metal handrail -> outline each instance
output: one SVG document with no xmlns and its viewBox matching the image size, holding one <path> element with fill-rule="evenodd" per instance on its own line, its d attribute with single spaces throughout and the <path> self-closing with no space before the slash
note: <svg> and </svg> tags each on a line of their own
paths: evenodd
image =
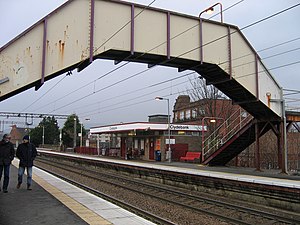
<svg viewBox="0 0 300 225">
<path fill-rule="evenodd" d="M 219 126 L 204 140 L 203 147 L 203 155 L 205 160 L 205 156 L 210 155 L 214 152 L 216 151 L 224 144 L 253 118 L 254 117 L 245 111 L 242 111 L 242 109 L 239 109 L 233 113 L 226 121 Z"/>
</svg>

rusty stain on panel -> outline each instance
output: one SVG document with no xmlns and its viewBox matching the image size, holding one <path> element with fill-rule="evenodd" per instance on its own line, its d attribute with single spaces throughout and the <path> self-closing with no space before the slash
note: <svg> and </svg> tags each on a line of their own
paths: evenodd
<svg viewBox="0 0 300 225">
<path fill-rule="evenodd" d="M 65 43 L 62 43 L 61 48 L 61 52 L 63 58 L 64 55 L 64 51 Z"/>
<path fill-rule="evenodd" d="M 50 43 L 49 45 L 50 41 L 48 39 L 46 42 L 46 47 L 48 54 L 50 51 Z"/>
<path fill-rule="evenodd" d="M 60 63 L 59 67 L 62 67 L 63 66 L 64 56 L 65 43 L 60 40 L 59 41 L 59 63 Z"/>
<path fill-rule="evenodd" d="M 67 34 L 65 30 L 64 32 L 64 40 L 68 39 L 67 38 Z"/>
<path fill-rule="evenodd" d="M 26 52 L 29 56 L 31 54 L 30 51 L 30 45 L 27 49 L 26 47 Z"/>
</svg>

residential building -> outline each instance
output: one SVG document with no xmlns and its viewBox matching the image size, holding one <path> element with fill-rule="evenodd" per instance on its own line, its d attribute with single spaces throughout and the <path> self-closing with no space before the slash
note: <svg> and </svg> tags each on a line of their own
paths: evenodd
<svg viewBox="0 0 300 225">
<path fill-rule="evenodd" d="M 23 128 L 15 126 L 17 125 L 12 125 L 12 127 L 10 133 L 11 137 L 11 141 L 15 146 L 16 147 L 20 144 L 22 143 L 24 135 L 29 134 L 29 129 L 27 128 Z"/>
</svg>

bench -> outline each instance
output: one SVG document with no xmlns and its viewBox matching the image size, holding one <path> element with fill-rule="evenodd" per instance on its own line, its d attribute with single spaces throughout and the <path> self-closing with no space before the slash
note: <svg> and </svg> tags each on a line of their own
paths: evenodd
<svg viewBox="0 0 300 225">
<path fill-rule="evenodd" d="M 180 157 L 180 161 L 186 161 L 184 162 L 188 161 L 192 161 L 199 160 L 200 162 L 201 152 L 188 152 L 187 151 L 186 156 L 182 157 Z"/>
</svg>

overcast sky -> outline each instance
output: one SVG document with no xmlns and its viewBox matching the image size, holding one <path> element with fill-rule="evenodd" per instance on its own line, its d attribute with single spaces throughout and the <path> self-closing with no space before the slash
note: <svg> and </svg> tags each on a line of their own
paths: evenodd
<svg viewBox="0 0 300 225">
<path fill-rule="evenodd" d="M 75 100 L 92 92 L 93 86 L 81 89 L 73 94 L 68 94 L 117 67 L 112 61 L 96 60 L 90 66 L 80 73 L 74 71 L 72 76 L 61 75 L 47 82 L 36 92 L 33 88 L 8 99 L 0 102 L 0 112 L 21 112 L 63 114 L 69 114 L 76 113 L 84 123 L 86 127 L 111 124 L 123 122 L 147 121 L 148 115 L 159 114 L 167 114 L 167 105 L 166 101 L 159 102 L 154 100 L 155 96 L 162 96 L 170 98 L 170 110 L 179 94 L 190 88 L 189 79 L 193 79 L 193 75 L 150 88 L 149 86 L 190 72 L 179 73 L 173 68 L 156 67 L 137 77 L 121 83 L 75 103 L 70 104 Z M 300 15 L 300 6 L 296 7 L 270 19 L 246 29 L 241 29 L 251 24 L 299 3 L 300 1 L 292 0 L 246 0 L 242 1 L 236 0 L 219 1 L 223 4 L 223 10 L 236 3 L 240 3 L 224 12 L 224 22 L 238 26 L 251 44 L 258 52 L 266 66 L 282 87 L 286 89 L 300 90 L 300 50 L 300 31 L 299 27 Z M 18 35 L 65 2 L 61 0 L 8 0 L 0 0 L 0 29 L 0 46 L 2 46 Z M 151 6 L 190 15 L 198 16 L 201 11 L 216 3 L 215 1 L 193 0 L 156 0 Z M 148 65 L 131 63 L 97 83 L 97 89 L 103 88 L 122 79 L 146 69 Z M 137 0 L 128 2 L 133 2 L 147 5 L 153 0 Z M 266 51 L 262 50 L 285 42 L 289 43 Z M 8 118 L 0 118 L 1 121 L 11 121 L 16 119 Z M 219 14 L 211 20 L 220 20 Z M 35 120 L 33 126 L 37 125 L 40 120 Z M 300 95 L 294 95 L 293 98 L 299 99 Z M 210 17 L 203 14 L 204 19 Z M 87 117 L 91 121 L 84 121 Z M 7 124 L 5 130 L 10 129 Z M 68 96 L 60 100 L 64 95 Z"/>
</svg>

